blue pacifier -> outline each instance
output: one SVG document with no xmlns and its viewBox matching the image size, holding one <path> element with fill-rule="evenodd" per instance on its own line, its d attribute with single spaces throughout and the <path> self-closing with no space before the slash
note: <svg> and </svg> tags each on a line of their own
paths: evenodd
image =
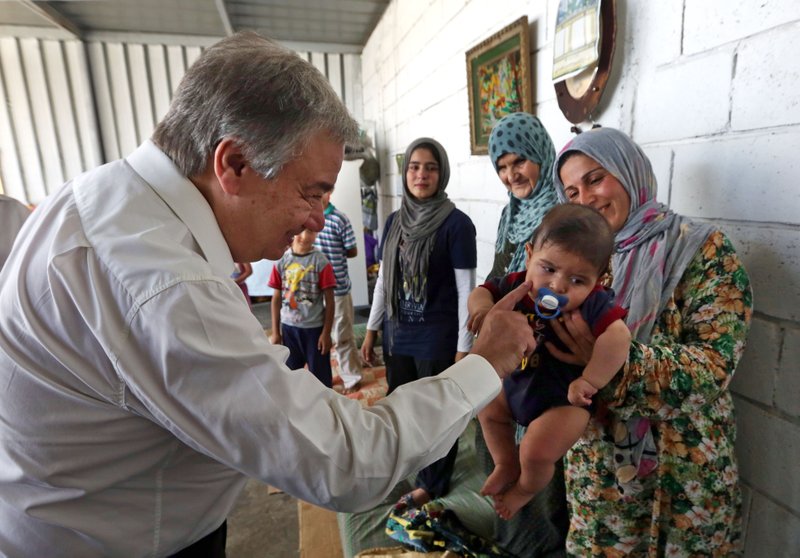
<svg viewBox="0 0 800 558">
<path fill-rule="evenodd" d="M 568 302 L 568 297 L 559 295 L 544 287 L 537 290 L 534 309 L 536 314 L 541 318 L 546 320 L 555 318 L 561 314 L 561 310 Z"/>
</svg>

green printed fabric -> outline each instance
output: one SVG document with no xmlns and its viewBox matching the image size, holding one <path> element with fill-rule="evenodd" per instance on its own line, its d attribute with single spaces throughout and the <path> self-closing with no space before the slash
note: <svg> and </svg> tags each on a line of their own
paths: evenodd
<svg viewBox="0 0 800 558">
<path fill-rule="evenodd" d="M 670 300 L 656 322 L 649 344 L 634 341 L 626 368 L 600 394 L 609 412 L 592 418 L 584 436 L 567 455 L 567 492 L 572 514 L 567 550 L 573 556 L 629 556 L 732 556 L 740 552 L 740 513 L 741 499 L 734 448 L 735 424 L 732 399 L 728 387 L 744 347 L 752 310 L 752 296 L 749 279 L 728 239 L 719 230 L 711 234 L 688 266 Z M 614 426 L 637 416 L 646 417 L 652 425 L 657 451 L 657 466 L 651 473 L 622 485 L 615 473 Z"/>
</svg>

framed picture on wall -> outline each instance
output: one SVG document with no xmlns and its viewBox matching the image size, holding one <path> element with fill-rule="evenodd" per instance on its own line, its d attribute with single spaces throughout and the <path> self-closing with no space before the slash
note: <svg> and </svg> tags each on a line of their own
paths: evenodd
<svg viewBox="0 0 800 558">
<path fill-rule="evenodd" d="M 472 154 L 486 154 L 488 150 L 488 138 L 495 123 L 508 114 L 522 111 L 531 112 L 532 106 L 528 16 L 523 16 L 514 22 L 472 48 L 466 53 L 469 105 L 471 148 Z"/>
</svg>

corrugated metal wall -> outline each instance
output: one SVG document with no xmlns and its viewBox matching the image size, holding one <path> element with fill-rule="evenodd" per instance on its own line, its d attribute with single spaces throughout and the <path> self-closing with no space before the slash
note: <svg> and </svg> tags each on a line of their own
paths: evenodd
<svg viewBox="0 0 800 558">
<path fill-rule="evenodd" d="M 29 203 L 37 203 L 71 177 L 105 162 L 117 159 L 131 152 L 150 135 L 156 123 L 166 112 L 173 92 L 186 69 L 202 52 L 203 46 L 131 42 L 82 41 L 66 39 L 3 37 L 0 41 L 0 179 L 6 194 Z M 356 118 L 361 120 L 362 112 L 360 54 L 299 52 L 325 75 Z"/>
</svg>

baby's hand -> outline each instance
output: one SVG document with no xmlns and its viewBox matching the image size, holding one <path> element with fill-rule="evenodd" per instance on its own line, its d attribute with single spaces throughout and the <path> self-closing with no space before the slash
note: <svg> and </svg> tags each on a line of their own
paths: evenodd
<svg viewBox="0 0 800 558">
<path fill-rule="evenodd" d="M 584 377 L 580 377 L 570 383 L 568 390 L 568 400 L 572 405 L 582 407 L 590 405 L 592 402 L 591 398 L 599 391 L 588 381 Z"/>
<path fill-rule="evenodd" d="M 280 332 L 273 332 L 270 336 L 270 342 L 274 345 L 280 345 L 282 342 L 282 337 Z"/>
<path fill-rule="evenodd" d="M 483 308 L 470 315 L 468 321 L 467 327 L 469 331 L 475 335 L 479 333 L 482 326 L 484 320 L 487 314 L 491 307 L 487 308 Z"/>
</svg>

